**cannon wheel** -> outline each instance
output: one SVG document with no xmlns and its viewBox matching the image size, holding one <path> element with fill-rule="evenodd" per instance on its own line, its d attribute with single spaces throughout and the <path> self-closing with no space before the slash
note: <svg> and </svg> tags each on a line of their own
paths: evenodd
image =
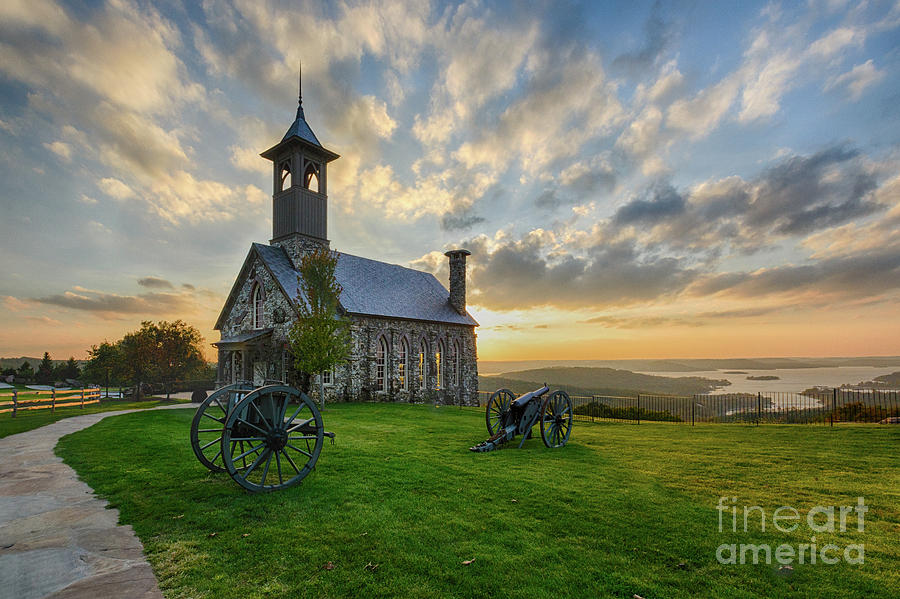
<svg viewBox="0 0 900 599">
<path fill-rule="evenodd" d="M 541 434 L 544 444 L 549 448 L 563 447 L 567 442 L 571 432 L 573 417 L 573 409 L 571 400 L 565 391 L 557 390 L 550 394 L 544 401 L 541 408 L 541 418 L 540 422 Z"/>
<path fill-rule="evenodd" d="M 492 394 L 488 402 L 486 412 L 486 423 L 488 431 L 491 435 L 497 434 L 502 426 L 503 419 L 510 408 L 511 404 L 516 398 L 514 394 L 509 390 L 504 388 L 496 391 Z"/>
<path fill-rule="evenodd" d="M 268 492 L 296 485 L 313 470 L 323 445 L 325 432 L 321 415 L 315 404 L 307 395 L 292 387 L 281 385 L 268 385 L 250 392 L 234 407 L 226 420 L 221 440 L 221 447 L 225 469 L 238 484 L 252 492 Z"/>
<path fill-rule="evenodd" d="M 221 387 L 209 395 L 200 405 L 195 414 L 191 425 L 190 436 L 192 449 L 200 462 L 210 470 L 214 472 L 225 472 L 222 458 L 220 440 L 227 415 L 227 409 L 231 395 L 235 394 L 238 398 L 254 388 L 251 382 L 239 382 Z"/>
</svg>

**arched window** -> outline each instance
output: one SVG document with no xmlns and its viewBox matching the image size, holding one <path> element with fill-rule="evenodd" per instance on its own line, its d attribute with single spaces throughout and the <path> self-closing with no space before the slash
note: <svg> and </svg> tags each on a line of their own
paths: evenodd
<svg viewBox="0 0 900 599">
<path fill-rule="evenodd" d="M 386 381 L 387 359 L 388 351 L 387 342 L 384 336 L 381 336 L 378 340 L 376 350 L 376 391 L 386 391 Z"/>
<path fill-rule="evenodd" d="M 292 184 L 291 170 L 290 165 L 290 161 L 284 161 L 280 167 L 280 192 L 290 188 Z"/>
<path fill-rule="evenodd" d="M 435 354 L 436 374 L 436 389 L 442 389 L 445 382 L 445 364 L 446 358 L 444 341 L 442 340 L 438 342 Z"/>
<path fill-rule="evenodd" d="M 320 191 L 319 184 L 319 169 L 317 164 L 311 162 L 307 164 L 304 175 L 304 180 L 303 184 L 306 189 L 309 189 L 318 193 Z"/>
<path fill-rule="evenodd" d="M 261 286 L 257 282 L 254 286 L 251 296 L 251 306 L 253 329 L 259 329 L 263 328 L 264 320 L 264 298 Z"/>
<path fill-rule="evenodd" d="M 428 361 L 427 357 L 428 353 L 427 344 L 424 339 L 420 341 L 418 359 L 418 375 L 419 385 L 421 389 L 426 389 L 427 385 L 428 367 Z"/>
<path fill-rule="evenodd" d="M 453 384 L 457 386 L 460 384 L 461 376 L 461 349 L 459 341 L 456 339 L 453 343 Z"/>
<path fill-rule="evenodd" d="M 409 360 L 410 350 L 408 341 L 405 337 L 401 339 L 398 369 L 400 387 L 406 391 L 409 387 L 408 377 L 409 371 Z"/>
</svg>

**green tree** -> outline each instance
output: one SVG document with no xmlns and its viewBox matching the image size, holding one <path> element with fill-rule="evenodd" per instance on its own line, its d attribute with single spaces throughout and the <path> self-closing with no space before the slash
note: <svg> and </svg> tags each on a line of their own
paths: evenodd
<svg viewBox="0 0 900 599">
<path fill-rule="evenodd" d="M 289 340 L 296 370 L 318 375 L 320 402 L 324 408 L 324 387 L 322 374 L 348 359 L 351 351 L 350 321 L 343 315 L 339 300 L 342 289 L 335 277 L 338 254 L 322 248 L 304 255 L 299 264 L 299 278 L 300 292 L 296 301 L 299 317 L 289 331 Z"/>
<path fill-rule="evenodd" d="M 190 375 L 201 369 L 204 365 L 201 348 L 203 338 L 196 328 L 180 320 L 172 322 L 160 321 L 155 328 L 157 347 L 155 373 L 159 380 L 166 383 L 167 400 L 170 395 L 172 383 L 179 380 L 184 380 Z"/>
<path fill-rule="evenodd" d="M 136 397 L 140 398 L 142 384 L 151 380 L 166 383 L 167 397 L 173 382 L 183 378 L 203 365 L 201 346 L 203 339 L 198 330 L 180 320 L 172 322 L 162 321 L 156 323 L 149 321 L 143 321 L 140 329 L 126 335 L 118 343 L 121 361 L 121 372 L 126 379 L 134 382 L 136 386 Z"/>
<path fill-rule="evenodd" d="M 21 379 L 22 382 L 27 381 L 31 381 L 34 377 L 34 371 L 32 367 L 28 361 L 25 361 L 19 368 L 17 372 L 17 379 Z"/>
<path fill-rule="evenodd" d="M 63 379 L 78 379 L 81 373 L 80 368 L 78 363 L 72 355 L 63 366 Z"/>
<path fill-rule="evenodd" d="M 120 342 L 112 343 L 104 341 L 99 345 L 93 345 L 88 351 L 88 360 L 82 368 L 82 376 L 86 382 L 109 385 L 123 383 L 124 379 L 122 371 L 123 363 Z"/>
<path fill-rule="evenodd" d="M 45 352 L 39 365 L 35 376 L 36 380 L 39 384 L 52 384 L 54 381 L 54 367 L 49 352 Z"/>
<path fill-rule="evenodd" d="M 156 325 L 149 321 L 143 321 L 140 329 L 127 334 L 118 343 L 121 354 L 122 375 L 126 380 L 131 381 L 135 384 L 135 398 L 139 400 L 141 396 L 143 383 L 147 382 L 149 376 L 153 370 L 156 362 L 157 344 Z"/>
</svg>

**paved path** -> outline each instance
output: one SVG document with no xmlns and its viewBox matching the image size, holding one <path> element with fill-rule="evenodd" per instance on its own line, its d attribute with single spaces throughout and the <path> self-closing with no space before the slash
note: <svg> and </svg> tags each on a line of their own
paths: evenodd
<svg viewBox="0 0 900 599">
<path fill-rule="evenodd" d="M 0 439 L 0 599 L 74 599 L 115 597 L 141 599 L 163 599 L 154 575 L 143 554 L 143 547 L 130 526 L 118 525 L 119 510 L 107 508 L 107 502 L 94 496 L 93 492 L 53 451 L 60 437 L 84 429 L 107 417 L 142 410 L 126 410 L 97 413 L 63 419 L 41 428 Z M 190 407 L 182 404 L 151 409 L 172 409 Z"/>
</svg>

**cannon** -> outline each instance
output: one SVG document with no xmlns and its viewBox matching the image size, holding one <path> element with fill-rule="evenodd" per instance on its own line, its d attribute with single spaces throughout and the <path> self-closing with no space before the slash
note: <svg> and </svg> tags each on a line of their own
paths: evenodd
<svg viewBox="0 0 900 599">
<path fill-rule="evenodd" d="M 475 452 L 484 452 L 491 451 L 514 439 L 517 434 L 523 436 L 518 447 L 521 448 L 525 441 L 532 436 L 532 428 L 539 422 L 542 440 L 547 448 L 563 447 L 567 442 L 571 433 L 573 418 L 573 409 L 571 400 L 565 391 L 558 390 L 547 395 L 549 388 L 546 384 L 540 388 L 523 395 L 517 398 L 509 389 L 499 389 L 492 394 L 486 408 L 486 424 L 491 437 L 469 449 Z"/>
<path fill-rule="evenodd" d="M 213 472 L 227 472 L 235 482 L 250 492 L 266 492 L 288 488 L 301 482 L 314 468 L 327 436 L 334 442 L 334 433 L 325 431 L 320 411 L 312 400 L 303 392 L 277 381 L 257 388 L 251 382 L 243 381 L 221 387 L 209 395 L 199 406 L 191 424 L 190 438 L 193 451 L 200 462 Z"/>
</svg>

